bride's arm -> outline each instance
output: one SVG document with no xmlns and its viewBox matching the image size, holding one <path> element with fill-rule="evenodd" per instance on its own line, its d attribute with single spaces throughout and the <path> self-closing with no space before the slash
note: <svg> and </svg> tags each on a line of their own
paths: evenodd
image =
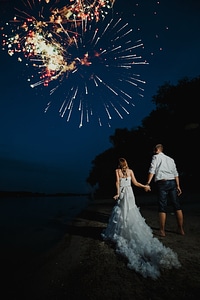
<svg viewBox="0 0 200 300">
<path fill-rule="evenodd" d="M 113 198 L 116 200 L 119 198 L 119 194 L 120 192 L 119 187 L 119 183 L 120 183 L 118 170 L 115 171 L 116 175 L 116 189 L 117 193 L 116 194 Z"/>
<path fill-rule="evenodd" d="M 147 191 L 150 191 L 151 189 L 149 185 L 145 185 L 140 183 L 136 180 L 135 176 L 132 170 L 130 170 L 130 174 L 132 183 L 136 186 L 140 188 L 144 188 L 146 192 Z"/>
</svg>

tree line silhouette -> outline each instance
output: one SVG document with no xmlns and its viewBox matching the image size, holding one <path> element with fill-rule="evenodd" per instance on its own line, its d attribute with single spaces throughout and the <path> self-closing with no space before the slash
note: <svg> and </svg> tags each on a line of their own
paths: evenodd
<svg viewBox="0 0 200 300">
<path fill-rule="evenodd" d="M 177 85 L 173 85 L 167 82 L 158 88 L 157 94 L 152 97 L 152 101 L 156 107 L 147 117 L 142 120 L 142 125 L 130 130 L 126 128 L 120 129 L 116 129 L 113 135 L 109 137 L 112 147 L 100 154 L 96 156 L 92 162 L 92 168 L 86 181 L 95 190 L 94 197 L 99 198 L 106 197 L 111 198 L 115 193 L 115 171 L 119 157 L 123 157 L 127 159 L 130 168 L 132 168 L 138 181 L 146 183 L 147 175 L 155 144 L 160 143 L 164 144 L 164 153 L 174 158 L 179 172 L 182 189 L 193 190 L 197 190 L 199 179 L 197 175 L 199 167 L 200 146 L 199 143 L 200 120 L 199 113 L 200 85 L 200 76 L 195 78 L 190 79 L 186 77 L 178 81 Z M 135 193 L 140 193 L 139 188 Z"/>
</svg>

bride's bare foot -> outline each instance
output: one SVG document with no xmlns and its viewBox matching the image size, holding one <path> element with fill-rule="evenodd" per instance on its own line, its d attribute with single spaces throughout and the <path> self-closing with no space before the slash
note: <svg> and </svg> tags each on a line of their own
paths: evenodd
<svg viewBox="0 0 200 300">
<path fill-rule="evenodd" d="M 159 234 L 161 237 L 165 237 L 166 235 L 165 236 L 165 231 L 164 230 L 160 230 L 159 233 Z"/>
</svg>

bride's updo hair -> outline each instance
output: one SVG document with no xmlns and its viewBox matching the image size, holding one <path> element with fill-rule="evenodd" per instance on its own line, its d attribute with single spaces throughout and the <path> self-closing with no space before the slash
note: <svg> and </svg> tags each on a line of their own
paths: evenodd
<svg viewBox="0 0 200 300">
<path fill-rule="evenodd" d="M 126 168 L 127 169 L 128 168 L 128 164 L 125 158 L 119 158 L 119 168 L 121 169 L 125 169 Z"/>
</svg>

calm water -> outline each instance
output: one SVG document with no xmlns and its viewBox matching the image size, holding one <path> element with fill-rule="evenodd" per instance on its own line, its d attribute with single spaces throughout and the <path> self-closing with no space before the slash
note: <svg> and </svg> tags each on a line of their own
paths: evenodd
<svg viewBox="0 0 200 300">
<path fill-rule="evenodd" d="M 44 197 L 0 198 L 0 236 L 1 234 L 0 245 L 1 249 L 5 251 L 9 250 L 13 251 L 23 249 L 23 251 L 41 252 L 47 250 L 50 246 L 59 241 L 66 231 L 67 223 L 81 212 L 88 205 L 89 201 L 87 197 L 79 196 L 74 197 Z"/>
</svg>

